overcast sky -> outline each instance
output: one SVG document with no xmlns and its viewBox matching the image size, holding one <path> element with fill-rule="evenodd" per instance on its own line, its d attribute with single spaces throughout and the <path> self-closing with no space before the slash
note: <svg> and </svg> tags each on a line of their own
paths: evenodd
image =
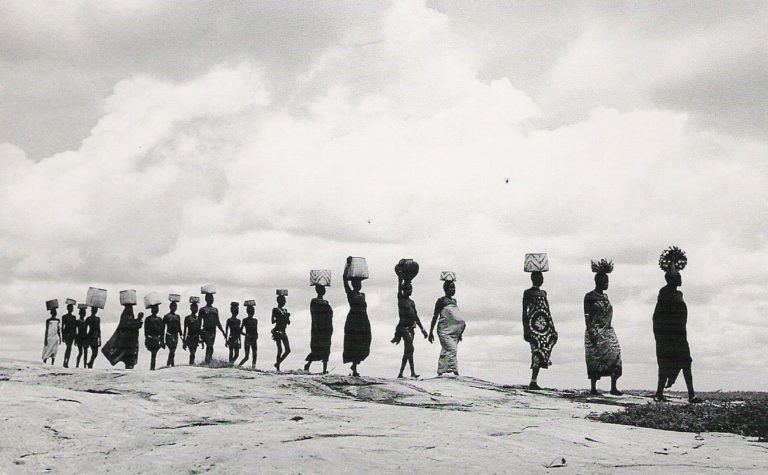
<svg viewBox="0 0 768 475">
<path fill-rule="evenodd" d="M 260 323 L 259 367 L 269 368 L 275 349 L 267 333 L 275 287 L 290 288 L 292 354 L 284 366 L 298 369 L 309 349 L 309 269 L 332 268 L 336 279 L 327 296 L 335 308 L 334 367 L 344 373 L 340 356 L 347 305 L 339 280 L 346 255 L 367 256 L 372 276 L 365 284 L 374 339 L 372 354 L 361 367 L 363 374 L 395 376 L 401 349 L 388 343 L 397 320 L 395 262 L 404 256 L 422 264 L 413 295 L 425 325 L 440 291 L 439 271 L 453 270 L 458 274 L 457 299 L 469 325 L 458 355 L 463 373 L 507 383 L 527 383 L 531 353 L 521 336 L 521 293 L 531 284 L 522 267 L 525 252 L 549 252 L 551 268 L 544 278 L 560 339 L 553 353 L 554 366 L 539 377 L 542 386 L 585 387 L 583 295 L 593 288 L 590 259 L 612 258 L 616 265 L 609 290 L 624 361 L 623 387 L 652 388 L 656 372 L 651 316 L 664 275 L 657 265 L 659 253 L 670 244 L 682 247 L 690 256 L 681 287 L 689 307 L 688 328 L 697 385 L 702 389 L 767 389 L 768 287 L 768 71 L 767 2 L 368 2 L 198 1 L 42 2 L 28 0 L 0 2 L 0 265 L 2 269 L 1 357 L 40 359 L 47 298 L 83 300 L 89 284 L 111 290 L 103 317 L 105 342 L 119 316 L 119 289 L 197 294 L 202 283 L 218 284 L 218 307 L 226 319 L 229 300 L 256 299 Z M 439 346 L 417 340 L 416 363 L 421 374 L 434 374 Z M 149 365 L 144 351 L 138 366 Z"/>
</svg>

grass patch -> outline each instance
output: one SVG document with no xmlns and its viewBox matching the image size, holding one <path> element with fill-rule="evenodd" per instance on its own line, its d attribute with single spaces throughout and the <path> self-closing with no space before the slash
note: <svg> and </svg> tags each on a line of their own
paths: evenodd
<svg viewBox="0 0 768 475">
<path fill-rule="evenodd" d="M 710 393 L 705 396 L 706 402 L 699 404 L 680 405 L 676 404 L 648 404 L 626 407 L 622 411 L 589 414 L 588 418 L 595 421 L 682 432 L 726 432 L 751 437 L 758 437 L 760 442 L 768 442 L 768 396 L 764 393 Z"/>
</svg>

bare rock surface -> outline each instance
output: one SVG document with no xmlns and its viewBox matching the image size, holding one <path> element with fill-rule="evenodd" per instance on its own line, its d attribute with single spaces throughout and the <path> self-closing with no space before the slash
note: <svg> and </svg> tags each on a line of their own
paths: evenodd
<svg viewBox="0 0 768 475">
<path fill-rule="evenodd" d="M 468 377 L 432 378 L 405 380 L 294 373 L 280 374 L 225 368 L 215 369 L 183 366 L 150 372 L 146 370 L 78 370 L 0 359 L 0 473 L 370 473 L 395 472 L 444 473 L 763 473 L 768 459 L 768 447 L 737 435 L 716 433 L 692 434 L 599 423 L 585 419 L 588 413 L 622 409 L 623 405 L 651 403 L 649 398 L 636 396 L 590 396 L 582 391 L 529 391 L 519 386 L 504 386 Z"/>
</svg>

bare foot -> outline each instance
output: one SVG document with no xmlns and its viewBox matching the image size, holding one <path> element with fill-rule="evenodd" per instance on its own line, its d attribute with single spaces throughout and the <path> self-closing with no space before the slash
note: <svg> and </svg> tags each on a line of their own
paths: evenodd
<svg viewBox="0 0 768 475">
<path fill-rule="evenodd" d="M 619 389 L 612 389 L 610 392 L 611 395 L 620 396 L 621 396 L 624 394 L 623 392 L 618 390 Z"/>
<path fill-rule="evenodd" d="M 656 402 L 667 402 L 667 399 L 662 395 L 657 395 L 654 395 L 653 400 Z"/>
<path fill-rule="evenodd" d="M 596 390 L 591 390 L 590 393 L 592 395 L 600 395 L 600 393 Z"/>
<path fill-rule="evenodd" d="M 415 374 L 411 374 L 411 378 L 416 379 L 420 377 L 420 376 L 421 375 L 417 374 L 413 373 Z"/>
<path fill-rule="evenodd" d="M 275 365 L 274 363 L 274 367 L 275 367 L 277 372 L 280 372 L 280 365 L 276 363 Z"/>
<path fill-rule="evenodd" d="M 542 388 L 535 382 L 531 382 L 529 385 L 528 389 L 531 390 L 542 390 Z"/>
<path fill-rule="evenodd" d="M 703 400 L 700 398 L 696 396 L 689 398 L 689 403 L 692 404 L 696 404 L 703 403 Z"/>
<path fill-rule="evenodd" d="M 404 377 L 405 376 L 401 373 L 399 374 L 398 374 L 397 378 L 399 379 L 403 379 Z"/>
</svg>

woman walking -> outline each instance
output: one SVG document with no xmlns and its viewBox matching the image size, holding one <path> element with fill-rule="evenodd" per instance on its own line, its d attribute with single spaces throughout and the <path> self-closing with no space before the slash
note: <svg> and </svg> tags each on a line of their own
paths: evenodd
<svg viewBox="0 0 768 475">
<path fill-rule="evenodd" d="M 352 376 L 359 376 L 357 369 L 359 364 L 369 356 L 372 336 L 370 323 L 368 315 L 365 294 L 361 292 L 363 276 L 350 275 L 350 267 L 353 263 L 353 259 L 350 255 L 347 260 L 343 278 L 344 286 L 350 308 L 345 323 L 344 332 L 343 363 L 351 363 Z M 367 264 L 365 273 L 367 274 Z"/>
<path fill-rule="evenodd" d="M 278 306 L 274 308 L 273 307 L 271 321 L 274 325 L 272 332 L 273 339 L 276 343 L 277 351 L 275 367 L 277 372 L 281 372 L 281 364 L 291 352 L 290 343 L 287 334 L 287 327 L 290 323 L 290 314 L 285 308 L 286 302 L 287 290 L 282 289 L 278 289 L 276 299 Z"/>
<path fill-rule="evenodd" d="M 466 327 L 466 322 L 462 319 L 455 297 L 455 280 L 446 280 L 443 285 L 444 295 L 436 301 L 434 313 L 430 328 L 428 339 L 431 344 L 434 340 L 434 330 L 436 325 L 438 335 L 442 349 L 439 356 L 437 373 L 438 377 L 445 373 L 452 373 L 459 376 L 457 353 L 458 343 L 462 341 L 463 333 Z"/>
<path fill-rule="evenodd" d="M 604 259 L 598 262 L 592 260 L 591 267 L 594 273 L 595 289 L 585 295 L 584 300 L 584 311 L 586 327 L 584 340 L 586 361 L 588 377 L 591 382 L 591 394 L 595 395 L 599 394 L 596 387 L 597 381 L 604 376 L 611 378 L 611 387 L 610 394 L 618 396 L 624 394 L 617 389 L 617 380 L 622 374 L 622 367 L 621 352 L 617 336 L 612 326 L 613 309 L 608 297 L 605 293 L 609 286 L 609 275 L 614 269 L 613 263 Z"/>
<path fill-rule="evenodd" d="M 327 290 L 324 285 L 319 284 L 315 284 L 315 289 L 318 297 L 312 299 L 310 304 L 311 326 L 311 340 L 310 344 L 311 352 L 307 355 L 304 370 L 309 371 L 312 361 L 321 361 L 323 365 L 322 374 L 327 374 L 327 365 L 330 354 L 333 329 L 333 310 L 328 301 L 323 298 Z"/>
<path fill-rule="evenodd" d="M 52 366 L 54 364 L 59 345 L 61 341 L 60 321 L 57 317 L 57 312 L 58 302 L 54 300 L 45 303 L 50 312 L 50 316 L 46 321 L 44 337 L 44 346 L 42 354 L 42 359 L 44 363 L 50 358 Z"/>
</svg>

